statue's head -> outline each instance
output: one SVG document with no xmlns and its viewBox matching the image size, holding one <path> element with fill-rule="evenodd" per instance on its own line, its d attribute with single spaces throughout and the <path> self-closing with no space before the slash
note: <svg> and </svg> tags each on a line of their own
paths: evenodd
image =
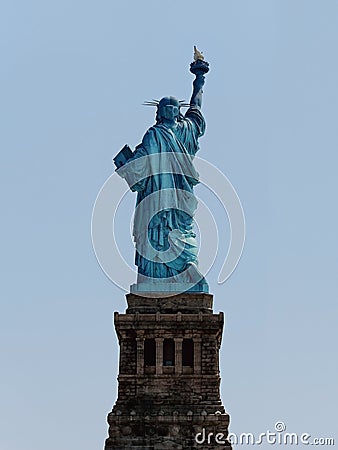
<svg viewBox="0 0 338 450">
<path fill-rule="evenodd" d="M 175 97 L 169 96 L 170 97 L 165 97 L 160 100 L 158 104 L 157 113 L 157 121 L 162 122 L 160 121 L 164 119 L 169 120 L 174 120 L 178 118 L 179 117 L 180 109 L 180 103 Z"/>
</svg>

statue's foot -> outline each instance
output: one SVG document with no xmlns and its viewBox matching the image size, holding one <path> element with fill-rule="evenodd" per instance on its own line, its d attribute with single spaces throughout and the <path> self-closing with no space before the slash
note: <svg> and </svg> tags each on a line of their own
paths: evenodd
<svg viewBox="0 0 338 450">
<path fill-rule="evenodd" d="M 199 270 L 196 264 L 196 263 L 191 262 L 187 264 L 187 268 L 185 272 L 188 275 L 189 279 L 188 281 L 192 283 L 203 283 L 201 284 L 206 283 L 205 277 L 203 275 Z"/>
</svg>

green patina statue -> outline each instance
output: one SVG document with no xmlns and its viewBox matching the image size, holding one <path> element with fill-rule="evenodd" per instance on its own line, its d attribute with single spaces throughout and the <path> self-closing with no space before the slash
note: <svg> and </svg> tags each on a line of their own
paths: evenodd
<svg viewBox="0 0 338 450">
<path fill-rule="evenodd" d="M 195 76 L 193 83 L 193 91 L 189 105 L 172 97 L 164 97 L 160 101 L 154 100 L 145 104 L 157 107 L 155 125 L 149 128 L 139 145 L 133 151 L 126 145 L 114 159 L 118 174 L 126 180 L 131 190 L 137 192 L 137 196 L 133 232 L 136 250 L 135 262 L 138 267 L 138 275 L 137 284 L 132 286 L 133 292 L 160 291 L 177 291 L 208 292 L 208 284 L 198 269 L 198 247 L 193 226 L 193 219 L 197 204 L 193 190 L 198 181 L 198 175 L 193 164 L 194 157 L 199 148 L 198 140 L 205 132 L 205 121 L 201 111 L 203 86 L 209 67 L 202 54 L 194 46 L 194 61 L 190 66 L 190 70 Z M 185 114 L 180 113 L 182 107 L 188 107 Z"/>
</svg>

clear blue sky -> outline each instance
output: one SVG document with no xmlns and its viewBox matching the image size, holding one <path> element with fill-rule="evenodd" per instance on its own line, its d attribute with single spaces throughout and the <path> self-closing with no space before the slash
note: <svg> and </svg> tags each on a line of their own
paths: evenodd
<svg viewBox="0 0 338 450">
<path fill-rule="evenodd" d="M 91 210 L 98 191 L 112 171 L 111 159 L 126 142 L 135 147 L 154 119 L 154 110 L 140 106 L 143 101 L 169 94 L 189 100 L 192 77 L 188 70 L 194 43 L 203 50 L 211 67 L 205 85 L 204 110 L 208 126 L 199 155 L 218 166 L 230 179 L 240 196 L 246 215 L 247 238 L 242 260 L 232 277 L 221 287 L 216 283 L 221 257 L 208 277 L 215 300 L 215 311 L 224 310 L 226 318 L 221 357 L 223 402 L 231 415 L 231 432 L 260 432 L 273 429 L 276 420 L 284 420 L 288 431 L 338 438 L 336 432 L 337 389 L 338 217 L 337 207 L 338 89 L 338 3 L 333 0 L 241 0 L 165 2 L 146 1 L 4 1 L 0 10 L 1 161 L 2 250 L 1 315 L 1 394 L 0 450 L 40 450 L 101 449 L 107 432 L 106 417 L 116 398 L 118 350 L 111 313 L 125 310 L 124 294 L 103 275 L 92 252 L 90 233 Z M 120 242 L 126 253 L 133 257 L 128 243 Z M 218 219 L 217 204 L 209 203 Z M 135 201 L 130 193 L 130 210 Z"/>
</svg>

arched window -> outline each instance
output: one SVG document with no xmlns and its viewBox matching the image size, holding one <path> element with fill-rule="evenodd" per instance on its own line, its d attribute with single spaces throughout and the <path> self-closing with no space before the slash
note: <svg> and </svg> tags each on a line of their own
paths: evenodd
<svg viewBox="0 0 338 450">
<path fill-rule="evenodd" d="M 174 366 L 175 364 L 175 344 L 173 339 L 164 339 L 163 344 L 163 365 L 166 366 Z"/>
<path fill-rule="evenodd" d="M 185 366 L 193 367 L 194 365 L 194 349 L 193 340 L 191 339 L 183 339 L 182 348 L 182 365 Z"/>
<path fill-rule="evenodd" d="M 145 339 L 144 342 L 144 365 L 145 367 L 150 366 L 155 366 L 156 364 L 156 348 L 155 339 Z"/>
</svg>

